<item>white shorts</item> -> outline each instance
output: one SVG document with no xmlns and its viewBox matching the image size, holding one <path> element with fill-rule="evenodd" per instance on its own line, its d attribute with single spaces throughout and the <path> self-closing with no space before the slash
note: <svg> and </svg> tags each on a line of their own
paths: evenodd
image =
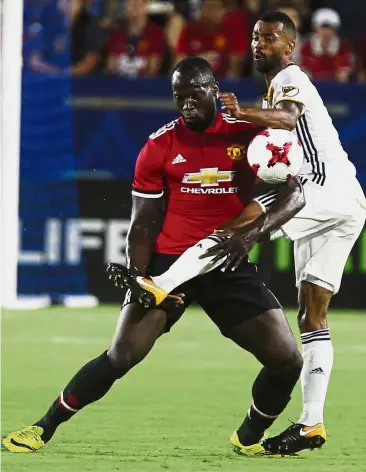
<svg viewBox="0 0 366 472">
<path fill-rule="evenodd" d="M 294 241 L 294 256 L 297 287 L 303 281 L 307 281 L 323 287 L 335 293 L 339 291 L 343 272 L 349 255 L 365 224 L 366 214 L 366 201 L 365 196 L 359 183 L 355 177 L 337 169 L 332 172 L 327 173 L 327 178 L 323 187 L 308 180 L 304 185 L 306 205 L 294 218 L 284 225 L 282 229 L 272 234 L 270 239 L 275 239 L 282 235 Z"/>
</svg>

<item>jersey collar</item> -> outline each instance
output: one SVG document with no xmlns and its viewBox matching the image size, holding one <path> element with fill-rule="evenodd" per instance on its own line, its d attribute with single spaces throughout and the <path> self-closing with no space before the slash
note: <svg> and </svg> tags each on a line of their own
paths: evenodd
<svg viewBox="0 0 366 472">
<path fill-rule="evenodd" d="M 271 86 L 271 84 L 275 77 L 279 74 L 285 69 L 291 66 L 296 65 L 294 62 L 289 62 L 286 66 L 277 73 L 276 76 L 273 77 L 269 83 L 266 78 L 267 89 L 267 93 L 262 96 L 264 101 L 271 101 L 271 93 L 273 96 L 273 90 Z"/>
<path fill-rule="evenodd" d="M 208 134 L 215 133 L 222 127 L 223 119 L 222 113 L 218 110 L 215 123 L 209 127 L 203 132 L 201 133 L 194 131 L 189 130 L 185 125 L 182 115 L 179 119 L 179 121 L 182 126 L 187 133 L 190 133 L 196 136 L 200 135 L 201 134 Z"/>
</svg>

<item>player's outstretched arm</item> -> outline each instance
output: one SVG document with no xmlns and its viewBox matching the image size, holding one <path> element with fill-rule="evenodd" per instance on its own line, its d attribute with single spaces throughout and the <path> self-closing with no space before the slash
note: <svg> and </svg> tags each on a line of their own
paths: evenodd
<svg viewBox="0 0 366 472">
<path fill-rule="evenodd" d="M 305 199 L 302 186 L 300 180 L 295 176 L 285 184 L 281 185 L 276 199 L 267 212 L 261 214 L 251 222 L 247 223 L 246 217 L 251 218 L 257 210 L 259 212 L 259 207 L 253 207 L 253 214 L 249 215 L 240 214 L 237 218 L 227 223 L 226 228 L 231 227 L 231 236 L 226 240 L 209 249 L 202 257 L 209 257 L 216 256 L 211 263 L 214 263 L 225 256 L 228 256 L 223 266 L 224 271 L 230 268 L 234 270 L 247 255 L 258 240 L 268 235 L 273 231 L 279 228 L 299 212 L 305 205 Z"/>
<path fill-rule="evenodd" d="M 230 229 L 241 228 L 247 225 L 252 222 L 260 216 L 265 212 L 264 208 L 256 200 L 252 200 L 243 209 L 240 214 L 228 220 L 219 227 L 215 232 L 224 236 L 226 229 L 228 236 L 230 233 Z"/>
<path fill-rule="evenodd" d="M 264 109 L 256 107 L 243 107 L 239 106 L 237 98 L 234 93 L 222 93 L 220 96 L 223 110 L 227 113 L 239 120 L 244 120 L 265 127 L 288 130 L 292 131 L 296 126 L 297 121 L 301 114 L 303 105 L 297 102 L 288 100 L 278 103 L 276 108 L 272 109 Z"/>
<path fill-rule="evenodd" d="M 264 236 L 279 228 L 295 216 L 305 205 L 305 198 L 302 185 L 298 177 L 294 176 L 284 184 L 278 187 L 278 193 L 277 197 L 269 209 L 259 217 L 252 223 L 255 226 L 260 227 L 260 236 Z"/>
<path fill-rule="evenodd" d="M 155 241 L 163 220 L 164 210 L 164 201 L 163 197 L 157 198 L 147 198 L 132 196 L 132 209 L 131 222 L 127 238 L 127 255 L 129 262 L 130 269 L 135 269 L 141 275 L 145 275 L 149 264 Z"/>
</svg>

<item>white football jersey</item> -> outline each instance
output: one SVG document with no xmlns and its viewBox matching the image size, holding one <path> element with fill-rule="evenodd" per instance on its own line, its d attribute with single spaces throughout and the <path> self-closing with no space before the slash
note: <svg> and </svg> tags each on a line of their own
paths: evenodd
<svg viewBox="0 0 366 472">
<path fill-rule="evenodd" d="M 341 144 L 336 130 L 321 97 L 307 75 L 296 64 L 290 64 L 276 75 L 270 83 L 267 95 L 263 102 L 263 108 L 275 108 L 280 102 L 287 101 L 297 102 L 303 104 L 302 115 L 299 117 L 295 131 L 304 149 L 305 162 L 300 174 L 306 178 L 320 185 L 324 185 L 327 174 L 327 165 L 331 168 L 333 163 L 343 161 L 350 172 L 355 175 L 355 167 L 348 161 L 348 157 Z"/>
</svg>

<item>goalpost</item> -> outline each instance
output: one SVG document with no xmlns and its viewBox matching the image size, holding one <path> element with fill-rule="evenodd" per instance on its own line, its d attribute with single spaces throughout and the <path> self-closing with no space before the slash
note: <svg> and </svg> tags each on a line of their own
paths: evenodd
<svg viewBox="0 0 366 472">
<path fill-rule="evenodd" d="M 20 284 L 18 278 L 18 267 L 20 243 L 21 239 L 19 219 L 20 158 L 21 142 L 21 120 L 23 41 L 23 18 L 24 0 L 0 0 L 1 32 L 1 136 L 1 222 L 0 233 L 1 259 L 0 282 L 0 306 L 5 308 L 20 309 L 32 309 L 45 307 L 51 305 L 51 296 L 45 288 L 43 296 L 36 288 L 34 296 L 31 289 L 28 296 L 18 296 Z M 82 294 L 76 295 L 65 293 L 60 299 L 66 306 L 81 307 L 94 306 L 98 304 L 97 298 L 86 293 L 83 286 Z M 37 151 L 43 139 L 48 139 L 45 131 L 44 137 L 37 140 L 34 158 L 38 158 Z M 41 124 L 36 119 L 32 123 L 32 132 L 36 132 Z M 50 122 L 46 131 L 53 132 L 52 112 Z M 29 198 L 38 197 L 37 192 L 31 193 Z M 29 108 L 28 106 L 27 122 L 29 135 Z M 37 103 L 37 90 L 32 98 L 36 101 L 33 106 Z M 60 100 L 60 95 L 56 94 L 55 101 Z M 32 277 L 28 269 L 27 276 Z M 67 118 L 66 125 L 71 121 Z M 64 114 L 69 115 L 64 109 Z M 39 204 L 38 199 L 34 204 Z M 34 214 L 29 216 L 34 219 Z"/>
<path fill-rule="evenodd" d="M 3 0 L 2 7 L 2 25 L 1 94 L 1 304 L 5 307 L 13 307 L 17 301 L 17 270 L 19 230 L 18 214 L 19 198 L 19 172 L 20 138 L 21 85 L 22 53 L 23 18 L 23 0 Z"/>
<path fill-rule="evenodd" d="M 23 12 L 23 0 L 3 0 L 0 5 L 1 11 L 1 126 L 1 259 L 0 298 L 1 306 L 7 308 L 36 308 L 50 304 L 49 300 L 42 297 L 18 298 L 17 291 L 17 277 L 19 234 L 19 172 L 20 150 L 21 89 L 22 77 Z"/>
</svg>

